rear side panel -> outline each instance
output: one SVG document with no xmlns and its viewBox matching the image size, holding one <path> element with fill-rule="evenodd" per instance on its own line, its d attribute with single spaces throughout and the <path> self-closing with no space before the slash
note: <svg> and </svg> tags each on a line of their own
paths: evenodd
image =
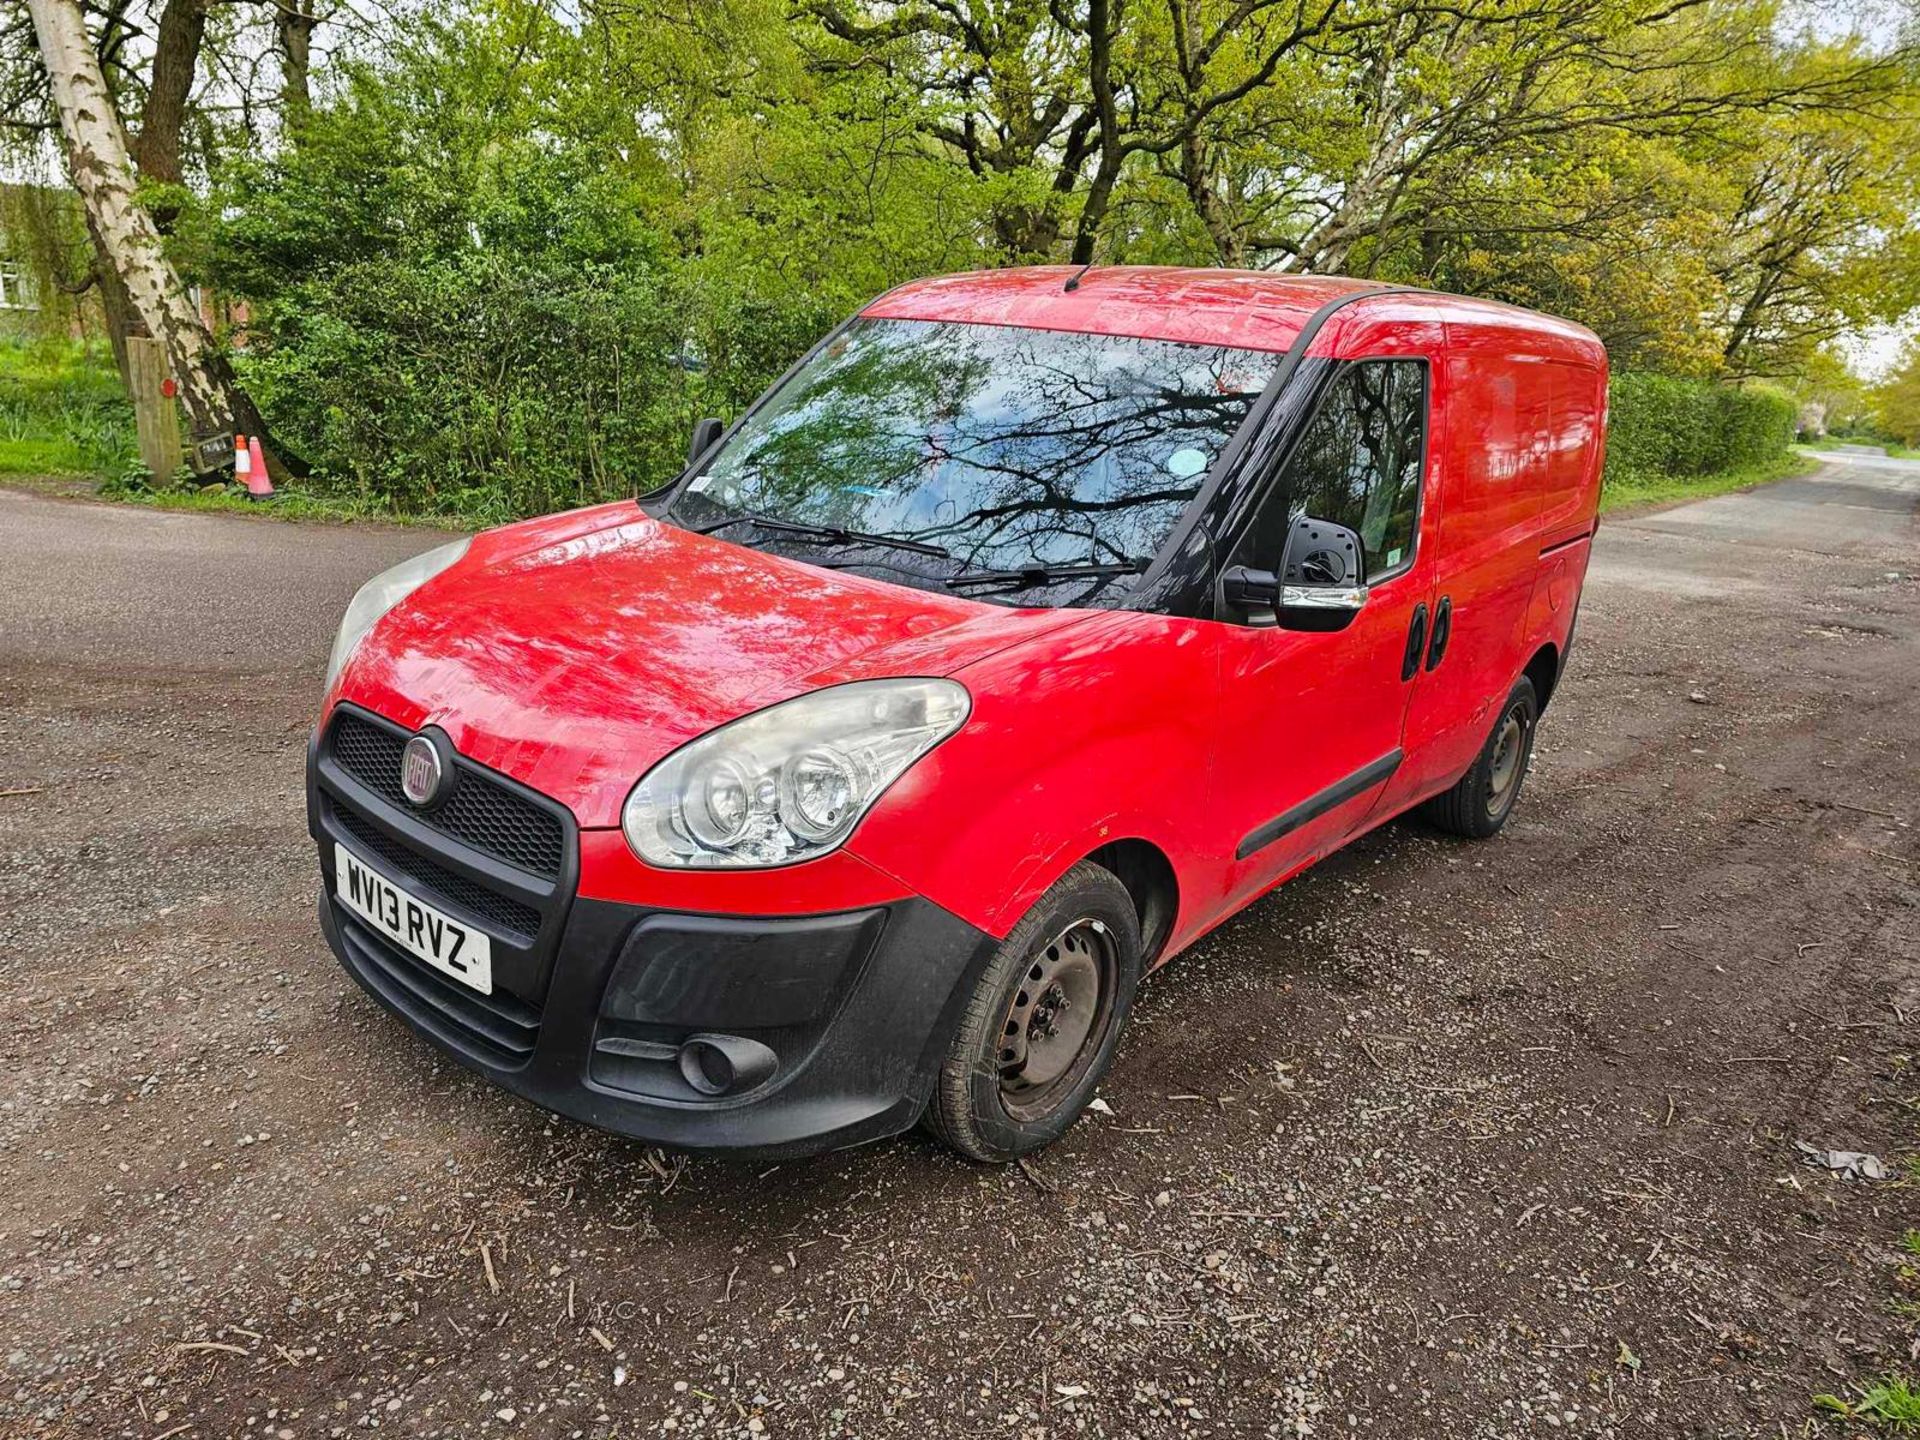
<svg viewBox="0 0 1920 1440">
<path fill-rule="evenodd" d="M 1571 356 L 1548 365 L 1552 430 L 1543 485 L 1540 528 L 1542 551 L 1591 533 L 1597 509 L 1600 488 L 1606 394 L 1606 373 L 1603 356 L 1598 366 L 1585 357 Z"/>
<path fill-rule="evenodd" d="M 1422 676 L 1409 709 L 1407 735 L 1410 764 L 1403 796 L 1408 800 L 1449 783 L 1463 772 L 1483 743 L 1493 707 L 1504 697 L 1520 669 L 1539 553 L 1542 494 L 1549 465 L 1552 434 L 1549 368 L 1537 337 L 1516 325 L 1450 321 L 1447 365 L 1452 401 L 1439 473 L 1440 515 L 1435 582 L 1436 604 L 1451 604 L 1451 636 L 1441 664 Z"/>
<path fill-rule="evenodd" d="M 1575 354 L 1551 367 L 1553 431 L 1539 533 L 1539 559 L 1523 644 L 1523 665 L 1544 646 L 1552 646 L 1558 660 L 1564 661 L 1571 638 L 1572 623 L 1589 560 L 1602 482 L 1607 376 L 1604 354 Z"/>
</svg>

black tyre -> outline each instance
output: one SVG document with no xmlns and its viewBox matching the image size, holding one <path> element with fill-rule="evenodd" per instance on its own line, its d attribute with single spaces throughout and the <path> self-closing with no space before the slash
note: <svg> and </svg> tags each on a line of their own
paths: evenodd
<svg viewBox="0 0 1920 1440">
<path fill-rule="evenodd" d="M 1515 685 L 1501 709 L 1485 745 L 1469 770 L 1451 789 L 1426 802 L 1422 814 L 1441 830 L 1471 838 L 1487 838 L 1500 831 L 1517 802 L 1531 758 L 1538 715 L 1536 692 L 1530 678 L 1522 677 Z"/>
<path fill-rule="evenodd" d="M 1082 861 L 1045 893 L 1002 943 L 980 979 L 949 1048 L 928 1107 L 926 1123 L 947 1145 L 976 1160 L 1003 1164 L 1052 1142 L 1076 1121 L 1106 1071 L 1141 975 L 1139 920 L 1124 886 L 1106 869 Z"/>
</svg>

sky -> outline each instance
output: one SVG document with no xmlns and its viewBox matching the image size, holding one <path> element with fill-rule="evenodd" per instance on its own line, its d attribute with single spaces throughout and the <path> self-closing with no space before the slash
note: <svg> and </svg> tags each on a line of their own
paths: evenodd
<svg viewBox="0 0 1920 1440">
<path fill-rule="evenodd" d="M 1899 325 L 1870 327 L 1867 331 L 1841 337 L 1839 346 L 1854 372 L 1870 382 L 1876 382 L 1885 378 L 1897 361 L 1906 342 L 1920 332 L 1920 320 L 1910 316 Z"/>
</svg>

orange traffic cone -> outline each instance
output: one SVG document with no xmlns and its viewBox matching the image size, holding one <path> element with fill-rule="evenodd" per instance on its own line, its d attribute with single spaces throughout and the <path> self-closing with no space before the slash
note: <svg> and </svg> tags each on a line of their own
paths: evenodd
<svg viewBox="0 0 1920 1440">
<path fill-rule="evenodd" d="M 272 500 L 276 493 L 270 479 L 259 439 L 256 435 L 248 441 L 248 453 L 249 463 L 244 477 L 250 499 L 257 501 Z"/>
<path fill-rule="evenodd" d="M 251 462 L 251 458 L 248 450 L 246 436 L 236 433 L 234 440 L 234 478 L 236 483 L 246 484 Z"/>
</svg>

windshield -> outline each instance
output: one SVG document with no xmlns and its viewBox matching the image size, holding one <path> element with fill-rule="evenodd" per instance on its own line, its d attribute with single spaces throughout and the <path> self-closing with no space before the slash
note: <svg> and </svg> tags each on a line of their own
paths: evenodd
<svg viewBox="0 0 1920 1440">
<path fill-rule="evenodd" d="M 1163 341 L 966 323 L 875 319 L 856 321 L 812 358 L 752 415 L 675 503 L 675 516 L 704 529 L 749 516 L 919 542 L 946 552 L 945 559 L 885 549 L 885 565 L 935 580 L 975 571 L 1031 571 L 1034 567 L 1145 566 L 1283 358 L 1276 353 Z"/>
</svg>

